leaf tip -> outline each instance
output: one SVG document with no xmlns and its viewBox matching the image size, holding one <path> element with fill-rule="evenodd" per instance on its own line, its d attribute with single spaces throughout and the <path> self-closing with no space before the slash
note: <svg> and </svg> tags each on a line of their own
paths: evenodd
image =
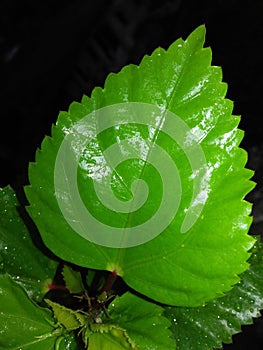
<svg viewBox="0 0 263 350">
<path fill-rule="evenodd" d="M 203 45 L 205 40 L 206 34 L 206 28 L 205 24 L 203 24 L 199 26 L 187 37 L 186 42 L 192 42 L 199 43 L 202 48 Z"/>
</svg>

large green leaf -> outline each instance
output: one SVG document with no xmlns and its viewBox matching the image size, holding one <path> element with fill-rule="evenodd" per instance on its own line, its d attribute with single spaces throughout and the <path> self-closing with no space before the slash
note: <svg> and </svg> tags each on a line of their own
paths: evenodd
<svg viewBox="0 0 263 350">
<path fill-rule="evenodd" d="M 207 350 L 218 349 L 222 347 L 222 342 L 227 343 L 232 343 L 232 335 L 241 331 L 241 325 L 253 324 L 253 318 L 261 315 L 259 310 L 263 309 L 263 243 L 257 243 L 252 250 L 252 255 L 249 260 L 250 264 L 250 268 L 241 275 L 241 281 L 236 284 L 231 291 L 227 293 L 224 297 L 211 301 L 205 307 L 191 308 L 183 308 L 167 307 L 164 314 L 170 319 L 172 324 L 171 328 L 174 338 L 177 343 L 177 349 L 184 350 Z"/>
<path fill-rule="evenodd" d="M 27 228 L 19 214 L 19 208 L 21 209 L 15 194 L 11 187 L 7 187 L 0 190 L 0 255 L 2 262 L 2 268 L 12 276 L 16 282 L 22 284 L 30 296 L 38 300 L 47 292 L 48 287 L 48 283 L 50 283 L 56 271 L 57 263 L 53 260 L 42 253 L 35 245 L 32 240 Z"/>
<path fill-rule="evenodd" d="M 115 271 L 133 288 L 155 300 L 172 305 L 190 306 L 199 305 L 230 290 L 232 285 L 238 282 L 238 275 L 247 269 L 248 249 L 253 245 L 253 239 L 247 235 L 251 220 L 250 216 L 251 207 L 243 198 L 254 186 L 249 180 L 253 172 L 244 168 L 247 158 L 246 152 L 238 147 L 244 134 L 238 129 L 239 118 L 231 115 L 233 103 L 225 98 L 227 87 L 222 81 L 221 68 L 211 66 L 211 50 L 203 47 L 206 29 L 201 25 L 186 40 L 178 39 L 166 51 L 158 47 L 151 56 L 145 56 L 139 66 L 129 65 L 117 74 L 109 74 L 104 89 L 94 88 L 91 98 L 83 97 L 82 102 L 72 104 L 68 112 L 62 112 L 52 131 L 52 137 L 46 137 L 36 155 L 36 162 L 30 165 L 29 174 L 30 184 L 25 191 L 30 204 L 28 211 L 38 227 L 45 243 L 55 254 L 75 264 L 96 269 Z"/>
<path fill-rule="evenodd" d="M 3 350 L 17 350 L 21 349 L 26 350 L 49 350 L 54 349 L 56 341 L 58 340 L 61 334 L 60 330 L 55 328 L 52 324 L 53 320 L 50 310 L 39 307 L 30 300 L 23 289 L 6 274 L 4 275 L 0 275 L 0 303 L 1 307 L 0 318 L 0 348 Z"/>
</svg>

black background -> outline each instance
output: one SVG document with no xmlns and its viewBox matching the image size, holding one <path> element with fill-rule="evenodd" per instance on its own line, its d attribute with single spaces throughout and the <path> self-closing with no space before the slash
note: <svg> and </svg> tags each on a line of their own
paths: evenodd
<svg viewBox="0 0 263 350">
<path fill-rule="evenodd" d="M 232 0 L 207 0 L 195 1 L 189 0 L 157 1 L 83 0 L 71 1 L 67 0 L 25 1 L 0 0 L 0 115 L 1 119 L 0 150 L 0 187 L 10 184 L 16 189 L 27 183 L 27 172 L 28 162 L 34 160 L 35 151 L 46 134 L 50 134 L 51 123 L 55 123 L 60 110 L 67 110 L 71 101 L 80 101 L 83 94 L 89 95 L 95 86 L 102 86 L 107 75 L 111 72 L 116 72 L 129 63 L 139 63 L 144 54 L 150 53 L 158 46 L 166 48 L 176 39 L 181 36 L 185 39 L 198 25 L 205 24 L 207 29 L 206 46 L 211 46 L 213 53 L 213 64 L 222 66 L 224 79 L 229 85 L 227 97 L 235 101 L 234 114 L 242 115 L 240 126 L 246 133 L 241 145 L 248 151 L 249 157 L 248 166 L 256 171 L 253 179 L 258 183 L 255 189 L 247 198 L 253 203 L 254 220 L 251 230 L 251 234 L 261 234 L 263 227 L 263 187 L 262 176 L 263 172 L 262 111 L 263 99 L 262 94 L 263 0 L 244 1 Z M 234 337 L 234 344 L 225 346 L 225 349 L 263 349 L 263 323 L 262 318 L 255 321 L 256 326 L 243 328 L 244 332 Z"/>
</svg>

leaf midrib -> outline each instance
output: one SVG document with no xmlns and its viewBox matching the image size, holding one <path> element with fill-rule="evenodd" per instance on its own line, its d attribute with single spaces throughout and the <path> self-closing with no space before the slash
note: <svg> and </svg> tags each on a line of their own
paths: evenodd
<svg viewBox="0 0 263 350">
<path fill-rule="evenodd" d="M 163 123 L 167 111 L 169 111 L 169 107 L 181 82 L 183 76 L 185 71 L 185 68 L 189 62 L 192 57 L 192 55 L 188 54 L 190 55 L 184 55 L 184 57 L 179 74 L 177 74 L 177 78 L 173 89 L 171 94 L 167 100 L 164 101 L 166 101 L 165 110 L 157 126 L 152 139 L 151 144 L 149 147 L 149 151 L 147 155 L 146 159 L 142 168 L 140 179 L 142 179 L 144 175 L 146 168 L 147 161 L 149 158 L 158 137 L 161 131 L 161 127 Z M 119 249 L 115 262 L 116 266 L 120 265 L 120 262 L 123 257 L 125 253 L 124 252 L 125 249 Z M 124 228 L 124 230 L 126 229 L 131 218 L 133 212 L 132 209 L 132 203 L 131 205 L 130 210 L 127 216 L 126 224 Z M 174 74 L 169 81 L 171 83 L 175 82 L 174 81 Z M 162 57 L 163 57 L 168 54 L 168 51 L 165 51 Z M 184 50 L 186 45 L 188 45 L 187 41 L 184 41 Z M 137 185 L 134 192 L 134 196 L 135 194 L 137 189 Z M 139 65 L 139 71 L 141 67 Z"/>
</svg>

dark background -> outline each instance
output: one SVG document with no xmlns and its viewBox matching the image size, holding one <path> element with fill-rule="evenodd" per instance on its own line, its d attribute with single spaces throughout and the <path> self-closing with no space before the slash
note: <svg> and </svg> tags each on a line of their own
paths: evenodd
<svg viewBox="0 0 263 350">
<path fill-rule="evenodd" d="M 199 1 L 187 0 L 159 1 L 91 0 L 48 0 L 44 1 L 26 0 L 22 1 L 8 0 L 0 0 L 0 166 L 1 172 L 0 187 L 10 184 L 16 189 L 27 183 L 27 169 L 29 161 L 33 161 L 36 148 L 40 146 L 43 136 L 50 133 L 51 123 L 55 123 L 60 110 L 67 110 L 71 101 L 80 101 L 83 94 L 89 95 L 95 86 L 102 86 L 107 75 L 111 72 L 116 72 L 129 63 L 139 63 L 144 54 L 151 53 L 158 45 L 166 48 L 176 39 L 181 36 L 185 39 L 198 25 L 205 24 L 207 29 L 206 46 L 211 46 L 213 51 L 213 64 L 222 66 L 224 79 L 229 85 L 227 97 L 235 101 L 234 113 L 242 116 L 240 127 L 246 133 L 241 145 L 248 151 L 249 156 L 248 167 L 256 171 L 253 179 L 258 183 L 255 190 L 246 198 L 253 203 L 254 222 L 251 228 L 251 234 L 261 234 L 263 227 L 263 171 L 262 110 L 263 104 L 262 89 L 263 73 L 262 69 L 263 27 L 263 0 L 244 1 L 236 0 L 203 0 Z M 262 318 L 255 321 L 255 327 L 244 327 L 244 332 L 234 337 L 234 344 L 225 346 L 225 349 L 258 350 L 263 348 L 263 323 Z"/>
</svg>

